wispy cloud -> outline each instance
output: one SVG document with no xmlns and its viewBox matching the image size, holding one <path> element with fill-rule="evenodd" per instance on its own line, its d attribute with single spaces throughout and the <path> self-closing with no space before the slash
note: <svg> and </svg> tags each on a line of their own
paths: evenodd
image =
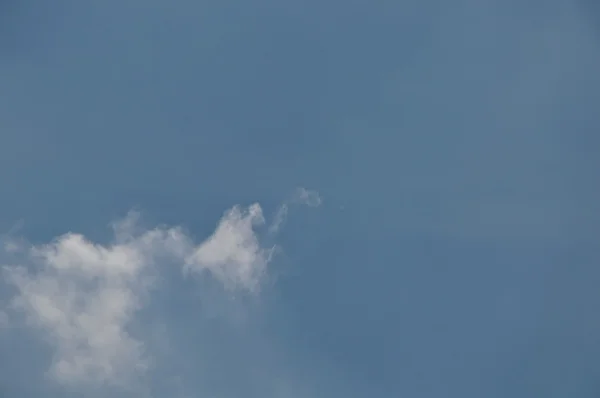
<svg viewBox="0 0 600 398">
<path fill-rule="evenodd" d="M 311 207 L 316 207 L 321 206 L 322 200 L 318 192 L 301 187 L 297 188 L 292 198 L 292 202 L 307 205 Z"/>
<path fill-rule="evenodd" d="M 200 273 L 208 271 L 229 289 L 241 288 L 253 292 L 257 291 L 261 277 L 264 273 L 273 253 L 272 249 L 261 247 L 255 228 L 264 224 L 265 220 L 260 205 L 254 204 L 246 209 L 235 206 L 224 215 L 212 236 L 194 249 L 191 255 L 187 256 L 184 271 Z"/>
<path fill-rule="evenodd" d="M 305 205 L 311 207 L 316 207 L 321 206 L 322 200 L 318 192 L 306 189 L 307 188 L 300 187 L 295 190 L 289 199 L 278 207 L 272 222 L 269 228 L 269 232 L 271 235 L 275 235 L 283 225 L 288 215 L 289 209 L 289 205 L 293 204 L 298 205 Z"/>
<path fill-rule="evenodd" d="M 181 228 L 162 227 L 146 230 L 139 229 L 136 215 L 132 214 L 114 225 L 114 238 L 110 244 L 95 243 L 80 234 L 68 233 L 44 245 L 8 244 L 5 251 L 19 258 L 17 265 L 3 266 L 3 279 L 14 287 L 16 292 L 7 309 L 8 313 L 23 314 L 27 325 L 33 327 L 55 352 L 48 373 L 59 383 L 70 386 L 103 385 L 126 387 L 152 367 L 152 356 L 144 342 L 144 338 L 133 332 L 131 327 L 142 309 L 148 304 L 153 290 L 157 285 L 162 267 L 175 264 L 181 268 L 184 275 L 213 278 L 226 289 L 255 294 L 259 292 L 262 279 L 273 256 L 275 247 L 263 245 L 261 229 L 266 223 L 261 205 L 253 204 L 247 207 L 236 206 L 225 212 L 214 232 L 204 241 L 197 245 Z M 297 197 L 311 206 L 315 202 L 315 194 L 302 194 Z M 279 228 L 286 215 L 279 212 L 272 224 Z M 8 316 L 0 311 L 0 325 L 8 323 Z"/>
</svg>

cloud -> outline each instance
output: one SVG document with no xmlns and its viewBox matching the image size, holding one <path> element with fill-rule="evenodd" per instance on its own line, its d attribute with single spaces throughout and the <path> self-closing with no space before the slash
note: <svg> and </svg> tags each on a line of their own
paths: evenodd
<svg viewBox="0 0 600 398">
<path fill-rule="evenodd" d="M 269 263 L 273 257 L 276 246 L 264 246 L 260 231 L 266 222 L 260 204 L 253 204 L 247 207 L 235 206 L 223 215 L 212 234 L 198 245 L 180 228 L 162 227 L 144 230 L 138 227 L 137 214 L 131 214 L 123 220 L 113 225 L 114 239 L 108 244 L 96 243 L 79 234 L 67 233 L 49 243 L 40 245 L 14 244 L 5 245 L 5 253 L 20 260 L 3 267 L 3 279 L 16 290 L 6 309 L 10 315 L 20 315 L 53 350 L 53 358 L 48 372 L 56 382 L 68 386 L 106 385 L 127 388 L 152 368 L 152 356 L 143 337 L 133 332 L 133 326 L 140 317 L 140 311 L 149 305 L 152 292 L 160 282 L 160 271 L 166 266 L 179 266 L 184 275 L 212 278 L 228 291 L 240 291 L 252 294 L 258 293 Z M 280 212 L 272 225 L 281 225 L 286 213 Z M 8 323 L 8 315 L 0 310 L 0 325 Z"/>
<path fill-rule="evenodd" d="M 267 266 L 276 251 L 276 246 L 262 247 L 256 228 L 263 226 L 266 222 L 260 205 L 256 203 L 246 209 L 236 206 L 226 212 L 220 221 L 214 233 L 203 243 L 193 250 L 193 254 L 187 258 L 184 270 L 188 272 L 201 273 L 207 270 L 225 286 L 232 289 L 242 288 L 250 292 L 257 292 L 262 278 L 265 274 Z M 298 188 L 288 202 L 316 207 L 321 204 L 321 199 L 318 193 L 304 188 Z M 275 235 L 284 223 L 289 211 L 287 203 L 283 203 L 277 210 L 268 230 L 269 235 Z"/>
<path fill-rule="evenodd" d="M 288 214 L 289 209 L 287 204 L 282 204 L 277 210 L 275 214 L 274 218 L 269 228 L 269 235 L 276 235 L 279 231 L 286 219 Z"/>
<path fill-rule="evenodd" d="M 321 205 L 322 201 L 318 192 L 299 187 L 293 193 L 290 198 L 277 209 L 273 220 L 269 228 L 269 234 L 273 235 L 277 234 L 287 218 L 289 211 L 289 204 L 295 204 L 306 205 L 310 207 L 317 207 Z"/>
<path fill-rule="evenodd" d="M 194 249 L 192 254 L 187 257 L 184 271 L 189 272 L 200 273 L 208 271 L 229 289 L 242 288 L 251 292 L 257 292 L 260 281 L 272 256 L 274 248 L 262 248 L 254 228 L 266 224 L 260 204 L 253 204 L 245 210 L 236 205 L 224 215 L 214 233 L 203 243 Z"/>
<path fill-rule="evenodd" d="M 152 287 L 154 260 L 162 254 L 179 254 L 186 239 L 177 229 L 162 230 L 155 229 L 138 236 L 120 236 L 115 243 L 105 246 L 91 242 L 81 235 L 69 233 L 60 237 L 50 244 L 30 247 L 24 254 L 25 265 L 4 267 L 6 280 L 17 288 L 17 294 L 12 301 L 11 309 L 24 314 L 27 323 L 42 332 L 56 352 L 49 372 L 59 382 L 65 384 L 77 384 L 93 382 L 124 385 L 133 377 L 145 371 L 150 363 L 144 351 L 143 343 L 130 334 L 128 329 L 133 316 L 142 306 L 148 292 Z"/>
</svg>

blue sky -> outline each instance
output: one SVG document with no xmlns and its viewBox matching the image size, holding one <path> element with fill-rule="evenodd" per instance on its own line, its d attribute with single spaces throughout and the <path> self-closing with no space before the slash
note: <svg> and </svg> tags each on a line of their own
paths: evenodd
<svg viewBox="0 0 600 398">
<path fill-rule="evenodd" d="M 496 0 L 420 1 L 210 1 L 106 0 L 101 2 L 10 0 L 0 2 L 0 230 L 3 234 L 0 328 L 0 393 L 7 397 L 282 397 L 595 397 L 599 394 L 600 320 L 595 304 L 600 300 L 600 188 L 598 181 L 600 137 L 600 8 L 590 0 L 502 1 Z"/>
</svg>

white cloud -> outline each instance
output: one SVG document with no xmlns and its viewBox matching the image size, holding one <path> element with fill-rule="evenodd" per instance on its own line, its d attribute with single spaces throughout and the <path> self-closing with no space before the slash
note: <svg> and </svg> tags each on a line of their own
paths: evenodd
<svg viewBox="0 0 600 398">
<path fill-rule="evenodd" d="M 132 377 L 148 368 L 149 363 L 142 343 L 129 333 L 128 329 L 131 319 L 143 304 L 146 294 L 152 285 L 152 266 L 156 257 L 165 254 L 179 254 L 186 238 L 176 229 L 163 230 L 155 229 L 138 236 L 121 236 L 114 244 L 106 246 L 95 244 L 76 234 L 66 234 L 49 244 L 31 247 L 25 254 L 26 265 L 4 267 L 6 279 L 17 288 L 18 294 L 12 301 L 12 309 L 23 312 L 29 324 L 44 332 L 44 338 L 56 349 L 50 372 L 60 383 L 73 384 L 97 382 L 121 385 L 129 381 Z"/>
<path fill-rule="evenodd" d="M 201 273 L 208 270 L 228 288 L 242 288 L 251 292 L 256 292 L 265 273 L 268 264 L 276 250 L 275 246 L 263 248 L 255 229 L 266 224 L 262 209 L 259 204 L 255 203 L 246 209 L 235 206 L 224 215 L 213 235 L 195 249 L 193 254 L 188 257 L 185 269 L 192 272 Z M 289 202 L 316 207 L 321 204 L 321 199 L 318 193 L 304 188 L 297 188 Z M 285 202 L 278 209 L 268 229 L 270 235 L 276 234 L 284 223 L 288 213 L 288 206 Z"/>
<path fill-rule="evenodd" d="M 99 244 L 90 241 L 80 234 L 68 233 L 45 245 L 11 245 L 5 249 L 13 255 L 21 255 L 23 260 L 16 265 L 3 266 L 5 280 L 17 290 L 7 309 L 17 314 L 23 314 L 28 325 L 34 327 L 52 347 L 54 355 L 49 372 L 59 383 L 72 386 L 101 384 L 125 387 L 150 368 L 152 359 L 142 339 L 131 331 L 136 316 L 148 301 L 151 292 L 156 283 L 160 267 L 168 263 L 183 267 L 184 274 L 205 275 L 215 279 L 227 289 L 257 293 L 275 248 L 263 246 L 257 229 L 266 223 L 259 203 L 246 208 L 235 206 L 224 214 L 212 235 L 197 246 L 180 228 L 157 228 L 149 230 L 136 230 L 136 214 L 114 225 L 114 241 L 109 244 Z M 278 227 L 284 220 L 287 209 L 284 205 L 274 223 Z M 7 323 L 8 316 L 0 310 L 0 325 Z"/>
<path fill-rule="evenodd" d="M 256 227 L 263 225 L 265 221 L 262 210 L 259 204 L 253 204 L 245 210 L 236 205 L 224 215 L 212 236 L 195 248 L 192 254 L 186 259 L 185 271 L 200 273 L 208 271 L 229 289 L 240 287 L 254 293 L 258 288 L 259 284 L 273 253 L 273 248 L 262 248 L 255 230 Z"/>
</svg>

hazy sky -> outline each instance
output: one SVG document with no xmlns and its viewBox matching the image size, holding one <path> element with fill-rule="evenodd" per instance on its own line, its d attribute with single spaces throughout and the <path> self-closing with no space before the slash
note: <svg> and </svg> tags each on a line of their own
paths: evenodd
<svg viewBox="0 0 600 398">
<path fill-rule="evenodd" d="M 408 398 L 598 397 L 600 390 L 600 178 L 600 7 L 592 0 L 536 0 L 278 1 L 0 0 L 0 250 L 0 393 L 1 397 L 347 398 L 395 397 Z"/>
</svg>

